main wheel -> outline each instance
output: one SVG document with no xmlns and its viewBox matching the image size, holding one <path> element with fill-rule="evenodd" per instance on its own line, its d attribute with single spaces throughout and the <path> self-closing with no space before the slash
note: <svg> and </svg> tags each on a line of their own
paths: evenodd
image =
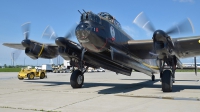
<svg viewBox="0 0 200 112">
<path fill-rule="evenodd" d="M 70 81 L 72 88 L 81 88 L 84 82 L 84 76 L 80 70 L 76 70 L 71 74 Z"/>
<path fill-rule="evenodd" d="M 34 78 L 34 74 L 32 73 L 28 73 L 30 74 L 27 74 L 29 80 L 35 79 Z"/>
<path fill-rule="evenodd" d="M 40 75 L 40 79 L 44 79 L 45 77 L 45 73 L 43 71 Z"/>
<path fill-rule="evenodd" d="M 172 80 L 172 72 L 169 70 L 165 70 L 162 75 L 162 91 L 165 92 L 171 92 L 172 90 L 172 83 L 173 85 Z"/>
</svg>

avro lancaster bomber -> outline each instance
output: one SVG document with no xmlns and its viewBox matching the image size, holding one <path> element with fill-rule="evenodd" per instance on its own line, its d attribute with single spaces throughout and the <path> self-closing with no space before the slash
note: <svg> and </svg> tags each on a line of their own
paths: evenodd
<svg viewBox="0 0 200 112">
<path fill-rule="evenodd" d="M 74 31 L 76 37 L 79 43 L 77 43 L 71 40 L 72 36 L 70 33 L 63 37 L 57 37 L 56 34 L 50 26 L 46 28 L 43 34 L 44 37 L 48 37 L 55 40 L 55 44 L 45 44 L 29 39 L 29 23 L 22 25 L 22 27 L 24 30 L 25 39 L 20 43 L 16 44 L 12 43 L 4 43 L 3 45 L 13 48 L 18 49 L 25 50 L 26 55 L 33 59 L 43 58 L 47 59 L 51 59 L 57 57 L 58 55 L 62 56 L 65 60 L 70 60 L 70 64 L 74 68 L 70 78 L 70 83 L 73 88 L 81 88 L 84 83 L 84 74 L 88 68 L 88 67 L 92 67 L 96 68 L 101 67 L 112 71 L 118 73 L 130 76 L 133 70 L 143 73 L 151 77 L 151 80 L 154 81 L 155 79 L 154 73 L 155 74 L 159 72 L 160 74 L 162 89 L 163 92 L 172 92 L 172 86 L 175 81 L 175 75 L 176 67 L 183 68 L 180 58 L 195 57 L 200 55 L 200 36 L 196 36 L 176 38 L 171 38 L 169 35 L 179 33 L 193 31 L 193 27 L 190 19 L 187 19 L 176 26 L 171 28 L 167 31 L 159 30 L 161 29 L 155 30 L 153 26 L 143 12 L 136 17 L 133 22 L 140 27 L 153 32 L 151 38 L 147 40 L 135 40 L 130 37 L 121 27 L 120 23 L 113 16 L 106 12 L 102 12 L 95 14 L 90 11 L 87 12 L 83 10 L 83 12 L 78 11 L 81 15 L 80 20 Z"/>
</svg>

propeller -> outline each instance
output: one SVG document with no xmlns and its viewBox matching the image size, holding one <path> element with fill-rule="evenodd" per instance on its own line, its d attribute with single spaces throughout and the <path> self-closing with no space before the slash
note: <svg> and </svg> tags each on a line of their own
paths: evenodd
<svg viewBox="0 0 200 112">
<path fill-rule="evenodd" d="M 74 26 L 72 27 L 71 28 L 68 32 L 64 37 L 58 37 L 54 30 L 51 26 L 47 26 L 44 31 L 42 35 L 42 38 L 51 39 L 51 40 L 55 40 L 55 43 L 60 46 L 66 47 L 66 40 L 71 42 L 72 43 L 77 44 L 75 43 L 72 41 L 71 41 L 75 36 L 75 29 L 76 25 L 72 25 Z M 81 54 L 81 61 L 83 60 L 84 54 L 86 51 L 83 47 Z"/>
<path fill-rule="evenodd" d="M 194 33 L 194 27 L 191 20 L 188 18 L 184 20 L 178 24 L 166 31 L 167 34 L 177 34 L 186 33 L 190 33 L 190 32 Z"/>
<path fill-rule="evenodd" d="M 42 35 L 42 38 L 50 39 L 55 40 L 57 37 L 57 35 L 54 30 L 51 26 L 47 26 L 44 31 Z"/>
<path fill-rule="evenodd" d="M 192 22 L 188 17 L 187 19 L 186 19 L 183 21 L 170 28 L 170 29 L 165 32 L 165 33 L 169 35 L 169 34 L 173 34 L 188 33 L 193 32 L 194 34 L 194 28 Z M 153 25 L 149 19 L 145 14 L 146 13 L 142 12 L 133 20 L 133 24 L 134 23 L 140 27 L 146 30 L 151 32 L 155 32 L 155 29 Z"/>
<path fill-rule="evenodd" d="M 149 19 L 145 14 L 146 13 L 142 12 L 141 13 L 137 15 L 137 17 L 133 20 L 133 24 L 134 23 L 140 27 L 148 31 L 153 32 L 155 31 L 155 29 L 153 25 Z"/>
<path fill-rule="evenodd" d="M 47 26 L 44 31 L 42 35 L 42 39 L 43 38 L 49 39 L 56 40 L 57 37 L 58 39 L 58 37 L 54 30 L 51 26 Z M 68 39 L 66 40 L 70 40 L 74 38 L 75 36 L 75 26 L 76 28 L 75 24 L 63 38 Z"/>
<path fill-rule="evenodd" d="M 32 23 L 28 22 L 26 23 L 25 23 L 21 25 L 22 31 L 24 35 L 24 38 L 27 39 L 29 38 L 29 36 L 30 24 Z"/>
</svg>

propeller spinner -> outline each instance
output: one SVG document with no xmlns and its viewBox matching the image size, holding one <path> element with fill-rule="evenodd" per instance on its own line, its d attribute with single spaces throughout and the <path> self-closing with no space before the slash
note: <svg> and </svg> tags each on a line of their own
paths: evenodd
<svg viewBox="0 0 200 112">
<path fill-rule="evenodd" d="M 29 47 L 31 42 L 29 39 L 30 28 L 30 24 L 32 23 L 28 22 L 26 23 L 25 23 L 21 26 L 23 34 L 24 34 L 24 38 L 26 38 L 20 43 L 25 47 Z"/>
</svg>

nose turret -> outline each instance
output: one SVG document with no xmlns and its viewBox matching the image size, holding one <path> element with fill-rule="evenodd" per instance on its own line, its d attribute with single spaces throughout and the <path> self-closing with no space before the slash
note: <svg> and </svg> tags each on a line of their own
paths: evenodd
<svg viewBox="0 0 200 112">
<path fill-rule="evenodd" d="M 91 32 L 91 28 L 89 24 L 87 23 L 80 23 L 76 28 L 76 35 L 78 40 L 82 42 L 84 42 L 84 40 L 87 40 L 89 35 Z"/>
</svg>

